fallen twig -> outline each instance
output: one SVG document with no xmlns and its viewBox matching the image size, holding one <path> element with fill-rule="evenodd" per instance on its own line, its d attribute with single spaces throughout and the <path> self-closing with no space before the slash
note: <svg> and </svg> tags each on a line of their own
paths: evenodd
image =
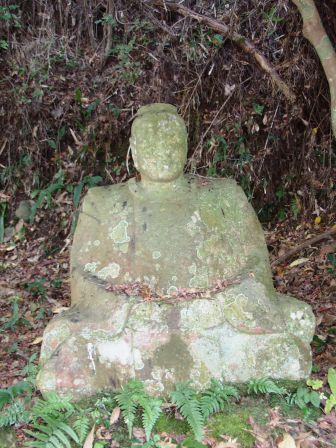
<svg viewBox="0 0 336 448">
<path fill-rule="evenodd" d="M 275 84 L 289 101 L 294 102 L 296 97 L 290 88 L 280 77 L 276 70 L 259 50 L 255 47 L 253 43 L 237 32 L 230 30 L 229 26 L 210 17 L 197 13 L 190 9 L 178 3 L 160 0 L 151 0 L 147 4 L 163 7 L 170 10 L 175 11 L 184 16 L 190 17 L 208 26 L 219 33 L 224 35 L 241 48 L 246 53 L 253 56 L 260 68 L 267 73 Z"/>
<path fill-rule="evenodd" d="M 330 229 L 321 234 L 314 237 L 310 238 L 294 248 L 290 250 L 283 255 L 279 257 L 272 262 L 272 267 L 276 266 L 276 265 L 280 264 L 289 259 L 302 250 L 312 245 L 328 238 L 333 237 L 336 233 L 336 225 Z"/>
</svg>

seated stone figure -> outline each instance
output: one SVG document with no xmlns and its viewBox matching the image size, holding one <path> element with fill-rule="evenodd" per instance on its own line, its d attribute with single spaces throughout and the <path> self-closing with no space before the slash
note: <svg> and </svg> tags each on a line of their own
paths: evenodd
<svg viewBox="0 0 336 448">
<path fill-rule="evenodd" d="M 52 390 L 75 397 L 92 394 L 103 389 L 117 389 L 133 377 L 143 380 L 150 391 L 159 393 L 168 390 L 178 381 L 191 380 L 200 390 L 213 377 L 229 382 L 245 382 L 253 378 L 267 377 L 297 380 L 309 376 L 311 367 L 310 342 L 314 332 L 314 317 L 309 306 L 291 297 L 278 294 L 273 286 L 268 254 L 262 229 L 241 188 L 232 179 L 213 179 L 183 174 L 187 153 L 187 134 L 185 124 L 173 105 L 153 104 L 139 108 L 132 127 L 131 146 L 134 163 L 141 176 L 141 182 L 134 177 L 125 183 L 90 189 L 84 200 L 71 252 L 71 308 L 51 321 L 44 333 L 38 385 L 42 392 Z"/>
</svg>

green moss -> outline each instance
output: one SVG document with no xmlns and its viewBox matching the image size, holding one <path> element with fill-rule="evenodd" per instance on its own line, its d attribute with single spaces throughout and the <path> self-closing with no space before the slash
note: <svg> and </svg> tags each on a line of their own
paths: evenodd
<svg viewBox="0 0 336 448">
<path fill-rule="evenodd" d="M 157 349 L 154 355 L 153 360 L 153 364 L 159 366 L 164 369 L 173 369 L 177 370 L 175 374 L 176 381 L 185 381 L 189 378 L 189 374 L 193 361 L 188 348 L 184 341 L 176 334 L 172 334 L 169 342 L 163 345 Z"/>
<path fill-rule="evenodd" d="M 248 424 L 248 419 L 250 415 L 249 410 L 240 410 L 240 412 L 233 412 L 228 410 L 212 417 L 209 422 L 208 427 L 213 437 L 220 439 L 222 435 L 226 435 L 236 439 L 241 444 L 243 448 L 250 448 L 254 447 L 255 439 L 249 431 L 253 428 Z"/>
<path fill-rule="evenodd" d="M 186 421 L 182 420 L 178 420 L 171 416 L 164 414 L 162 415 L 161 415 L 156 423 L 154 430 L 154 433 L 162 433 L 164 432 L 170 434 L 188 434 L 190 433 L 190 429 Z"/>
</svg>

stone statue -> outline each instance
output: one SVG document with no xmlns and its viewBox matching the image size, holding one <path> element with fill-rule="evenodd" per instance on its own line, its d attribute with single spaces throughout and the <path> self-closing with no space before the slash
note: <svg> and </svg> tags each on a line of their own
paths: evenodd
<svg viewBox="0 0 336 448">
<path fill-rule="evenodd" d="M 213 179 L 183 174 L 187 153 L 187 134 L 185 124 L 173 105 L 153 104 L 140 108 L 133 123 L 130 141 L 134 163 L 141 176 L 141 182 L 134 177 L 125 183 L 90 189 L 84 200 L 71 252 L 71 308 L 51 321 L 44 334 L 38 385 L 42 392 L 52 390 L 77 397 L 88 395 L 104 389 L 117 389 L 131 378 L 136 377 L 143 380 L 150 391 L 159 393 L 170 389 L 177 381 L 192 380 L 196 387 L 203 388 L 213 376 L 228 382 L 245 382 L 253 378 L 267 377 L 297 380 L 309 376 L 311 367 L 310 342 L 314 333 L 314 317 L 308 305 L 293 298 L 277 293 L 273 286 L 268 254 L 262 229 L 241 188 L 231 179 Z"/>
</svg>

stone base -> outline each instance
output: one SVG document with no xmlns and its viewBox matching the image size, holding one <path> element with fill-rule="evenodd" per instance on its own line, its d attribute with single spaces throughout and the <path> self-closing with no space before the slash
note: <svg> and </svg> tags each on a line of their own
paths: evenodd
<svg viewBox="0 0 336 448">
<path fill-rule="evenodd" d="M 211 378 L 220 378 L 227 382 L 243 383 L 253 378 L 269 377 L 277 379 L 298 380 L 308 377 L 311 369 L 311 356 L 309 344 L 313 335 L 315 321 L 309 306 L 290 297 L 278 295 L 276 302 L 271 302 L 265 295 L 264 286 L 246 279 L 242 284 L 233 286 L 209 299 L 197 299 L 171 304 L 144 301 L 137 298 L 106 296 L 107 300 L 94 309 L 84 309 L 78 305 L 52 320 L 45 331 L 41 356 L 41 369 L 36 383 L 43 393 L 52 390 L 64 395 L 68 394 L 76 398 L 93 394 L 105 389 L 116 390 L 134 377 L 143 380 L 150 391 L 156 393 L 168 392 L 176 382 L 192 380 L 196 388 L 202 389 Z M 248 300 L 250 295 L 255 298 L 253 302 Z"/>
</svg>

